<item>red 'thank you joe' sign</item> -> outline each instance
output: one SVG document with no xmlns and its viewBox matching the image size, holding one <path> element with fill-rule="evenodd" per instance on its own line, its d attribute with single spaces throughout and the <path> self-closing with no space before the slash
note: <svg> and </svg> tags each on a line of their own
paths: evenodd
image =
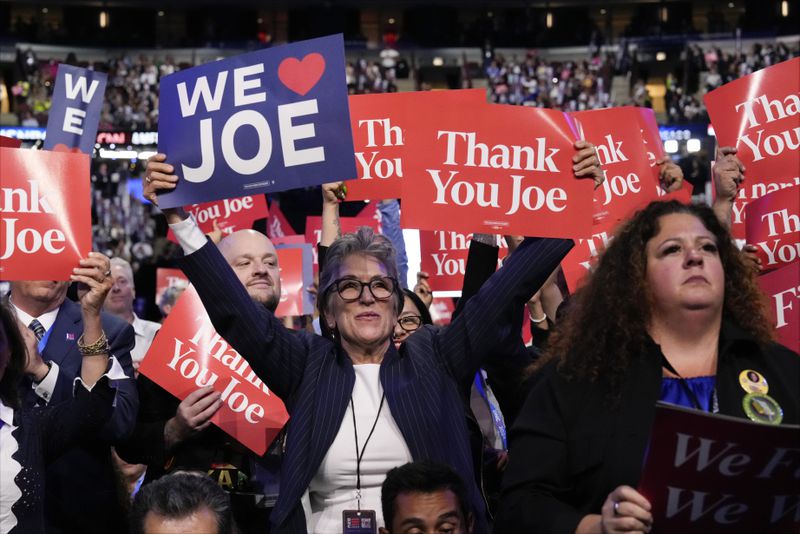
<svg viewBox="0 0 800 534">
<path fill-rule="evenodd" d="M 797 264 L 786 266 L 772 272 L 759 276 L 758 281 L 760 288 L 768 298 L 773 316 L 775 327 L 775 331 L 778 342 L 790 348 L 796 352 L 800 352 L 800 271 Z"/>
<path fill-rule="evenodd" d="M 281 400 L 263 383 L 243 357 L 234 350 L 214 329 L 194 287 L 188 287 L 166 320 L 143 361 L 139 371 L 181 400 L 200 387 L 211 386 L 220 393 L 223 405 L 212 418 L 213 423 L 258 455 L 262 455 L 288 419 L 288 414 Z"/>
<path fill-rule="evenodd" d="M 421 270 L 428 273 L 430 285 L 433 291 L 462 291 L 465 271 L 469 250 L 471 235 L 452 231 L 440 230 L 438 231 L 420 231 L 420 244 Z M 507 256 L 508 248 L 504 239 L 500 239 L 498 235 L 499 255 L 499 260 Z"/>
<path fill-rule="evenodd" d="M 7 148 L 0 148 L 0 280 L 68 280 L 80 258 L 87 256 L 91 248 L 89 156 L 82 154 Z"/>
<path fill-rule="evenodd" d="M 551 110 L 495 105 L 474 106 L 468 109 L 450 104 L 433 106 L 421 101 L 413 124 L 409 124 L 407 174 L 403 180 L 403 226 L 407 228 L 560 237 L 578 237 L 589 233 L 591 224 L 591 208 L 592 180 L 577 180 L 573 175 L 574 136 L 564 114 Z"/>
<path fill-rule="evenodd" d="M 607 109 L 570 113 L 576 124 L 580 136 L 595 145 L 599 159 L 607 178 L 594 192 L 594 212 L 595 224 L 601 224 L 607 220 L 612 224 L 629 216 L 632 212 L 658 197 L 653 181 L 653 171 L 650 166 L 639 123 L 641 119 L 639 110 L 633 106 Z"/>
<path fill-rule="evenodd" d="M 776 191 L 748 204 L 746 208 L 746 228 L 747 242 L 755 245 L 758 249 L 757 255 L 761 258 L 763 268 L 769 270 L 800 261 L 800 185 Z"/>
<path fill-rule="evenodd" d="M 781 179 L 795 177 L 800 173 L 800 93 L 800 58 L 795 58 L 758 71 L 726 84 L 703 97 L 720 146 L 735 146 L 738 150 L 737 156 L 741 159 L 747 169 L 748 178 L 763 180 Z"/>
<path fill-rule="evenodd" d="M 213 232 L 213 223 L 216 219 L 217 224 L 224 236 L 243 229 L 250 229 L 255 220 L 268 217 L 269 213 L 264 194 L 258 194 L 239 198 L 222 200 L 199 204 L 194 204 L 184 207 L 185 211 L 193 214 L 201 230 L 205 233 Z M 170 229 L 167 237 L 174 242 L 178 242 Z"/>
<path fill-rule="evenodd" d="M 461 106 L 465 112 L 474 106 L 485 104 L 487 95 L 483 89 L 438 91 L 360 95 L 349 96 L 351 124 L 353 133 L 358 179 L 348 181 L 348 200 L 375 200 L 399 198 L 402 192 L 401 183 L 404 173 L 404 159 L 414 155 L 407 153 L 406 136 L 409 132 L 406 125 L 417 112 L 418 103 L 424 101 L 434 104 L 438 102 Z"/>
</svg>

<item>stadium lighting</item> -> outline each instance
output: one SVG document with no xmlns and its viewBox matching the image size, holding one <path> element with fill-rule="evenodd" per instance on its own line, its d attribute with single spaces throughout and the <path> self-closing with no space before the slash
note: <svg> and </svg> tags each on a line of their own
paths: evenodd
<svg viewBox="0 0 800 534">
<path fill-rule="evenodd" d="M 157 17 L 164 17 L 165 13 L 163 10 L 159 10 L 161 11 L 158 11 L 157 15 L 159 16 Z"/>
<path fill-rule="evenodd" d="M 548 11 L 546 15 L 546 27 L 550 30 L 553 26 L 553 13 Z"/>
<path fill-rule="evenodd" d="M 43 14 L 47 14 L 49 11 L 47 7 L 43 7 L 41 11 Z"/>
<path fill-rule="evenodd" d="M 694 138 L 688 139 L 686 144 L 687 152 L 692 153 L 700 151 L 701 147 L 701 140 Z"/>
<path fill-rule="evenodd" d="M 99 24 L 100 28 L 105 28 L 108 26 L 109 20 L 109 16 L 107 11 L 101 11 L 99 15 Z"/>
<path fill-rule="evenodd" d="M 432 61 L 433 66 L 435 66 L 439 67 L 444 65 L 444 61 L 443 58 L 439 57 L 434 57 Z"/>
<path fill-rule="evenodd" d="M 666 59 L 666 53 L 662 51 L 660 51 L 656 53 L 656 61 L 660 61 L 659 62 L 667 60 Z"/>
<path fill-rule="evenodd" d="M 664 150 L 668 153 L 672 154 L 678 152 L 678 144 L 677 140 L 671 139 L 670 140 L 666 140 L 664 143 Z"/>
<path fill-rule="evenodd" d="M 604 8 L 603 7 L 600 11 L 601 16 L 602 15 L 606 15 L 607 14 L 607 10 Z"/>
<path fill-rule="evenodd" d="M 138 153 L 138 159 L 145 160 L 149 159 L 149 158 L 157 153 L 156 151 L 143 151 Z"/>
<path fill-rule="evenodd" d="M 781 3 L 781 13 L 782 17 L 788 17 L 789 13 L 789 4 L 788 0 L 783 0 Z"/>
<path fill-rule="evenodd" d="M 106 159 L 136 159 L 139 154 L 137 151 L 119 150 L 115 150 L 99 149 L 99 157 Z"/>
<path fill-rule="evenodd" d="M 665 6 L 661 8 L 660 16 L 662 24 L 663 23 L 667 23 L 668 21 L 668 10 L 666 6 Z"/>
<path fill-rule="evenodd" d="M 389 18 L 388 21 L 389 24 L 395 24 L 396 20 L 396 19 L 392 17 L 393 18 Z"/>
</svg>

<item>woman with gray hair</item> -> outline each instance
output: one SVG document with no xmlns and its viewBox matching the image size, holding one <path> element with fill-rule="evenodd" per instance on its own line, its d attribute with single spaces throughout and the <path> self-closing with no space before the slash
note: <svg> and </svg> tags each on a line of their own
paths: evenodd
<svg viewBox="0 0 800 534">
<path fill-rule="evenodd" d="M 464 406 L 475 373 L 486 358 L 509 351 L 520 342 L 520 310 L 572 247 L 571 240 L 526 239 L 503 268 L 493 275 L 450 326 L 439 329 L 431 325 L 419 329 L 397 349 L 391 338 L 403 301 L 397 278 L 394 250 L 388 240 L 365 227 L 332 243 L 320 279 L 318 303 L 321 319 L 332 333 L 332 339 L 287 329 L 269 311 L 253 303 L 221 254 L 204 236 L 194 221 L 179 209 L 162 210 L 186 253 L 180 265 L 196 288 L 217 331 L 248 361 L 257 374 L 284 402 L 290 415 L 279 497 L 271 516 L 274 532 L 342 532 L 344 526 L 382 526 L 380 488 L 387 470 L 411 461 L 429 460 L 449 465 L 463 476 L 476 517 L 476 532 L 488 531 L 484 501 L 474 480 Z M 145 197 L 157 203 L 156 191 L 173 189 L 179 180 L 162 153 L 148 161 Z M 576 156 L 576 176 L 599 176 L 594 147 L 581 145 Z"/>
</svg>

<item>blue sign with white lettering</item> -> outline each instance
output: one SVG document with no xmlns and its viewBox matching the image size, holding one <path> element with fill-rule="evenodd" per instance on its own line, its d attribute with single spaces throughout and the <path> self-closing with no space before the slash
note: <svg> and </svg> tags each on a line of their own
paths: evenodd
<svg viewBox="0 0 800 534">
<path fill-rule="evenodd" d="M 107 74 L 64 64 L 59 64 L 52 102 L 49 113 L 45 140 L 43 148 L 47 150 L 63 149 L 68 150 L 78 149 L 83 153 L 92 155 L 102 108 L 107 78 Z"/>
<path fill-rule="evenodd" d="M 339 34 L 244 54 L 165 76 L 161 81 L 160 92 L 158 147 L 181 179 L 175 189 L 158 197 L 160 207 L 172 207 L 321 184 L 332 180 L 351 179 L 357 177 L 348 105 L 343 39 Z"/>
</svg>

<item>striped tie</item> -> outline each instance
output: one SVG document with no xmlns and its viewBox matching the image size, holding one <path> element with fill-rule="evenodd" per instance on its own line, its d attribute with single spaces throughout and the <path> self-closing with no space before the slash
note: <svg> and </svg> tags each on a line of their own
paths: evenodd
<svg viewBox="0 0 800 534">
<path fill-rule="evenodd" d="M 37 339 L 37 341 L 41 341 L 46 332 L 43 326 L 37 319 L 33 319 L 28 326 L 29 329 L 33 331 Z"/>
</svg>

